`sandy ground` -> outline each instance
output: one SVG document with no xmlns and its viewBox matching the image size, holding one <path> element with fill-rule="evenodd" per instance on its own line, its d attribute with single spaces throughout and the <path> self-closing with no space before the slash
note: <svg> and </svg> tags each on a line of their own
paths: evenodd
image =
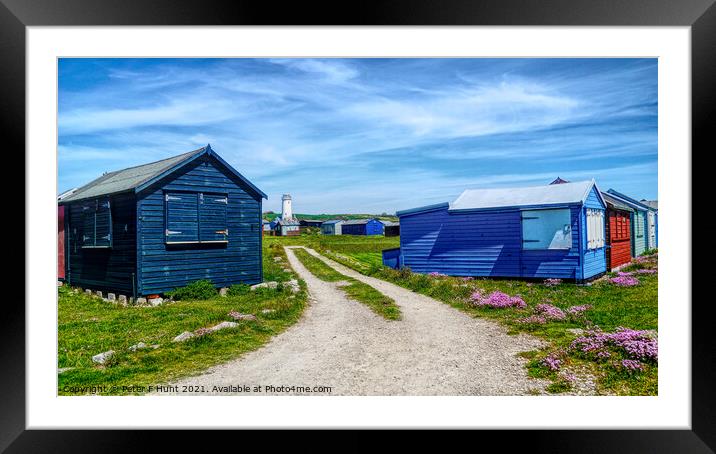
<svg viewBox="0 0 716 454">
<path fill-rule="evenodd" d="M 289 246 L 286 253 L 291 266 L 306 281 L 310 295 L 309 306 L 300 321 L 259 349 L 230 362 L 211 368 L 201 375 L 173 383 L 181 389 L 183 385 L 204 386 L 204 394 L 234 394 L 214 387 L 231 386 L 262 386 L 261 395 L 286 394 L 356 395 L 520 395 L 543 391 L 549 382 L 526 377 L 525 360 L 516 356 L 519 352 L 531 350 L 543 345 L 538 339 L 527 335 L 511 336 L 496 322 L 471 317 L 445 304 L 378 279 L 367 277 L 308 250 L 344 274 L 367 283 L 395 300 L 403 314 L 402 321 L 388 321 L 372 312 L 368 307 L 347 298 L 338 285 L 317 279 L 299 262 Z M 288 388 L 288 392 L 277 389 L 266 391 L 266 385 Z M 291 387 L 306 387 L 309 392 Z M 331 387 L 329 391 L 313 387 Z"/>
</svg>

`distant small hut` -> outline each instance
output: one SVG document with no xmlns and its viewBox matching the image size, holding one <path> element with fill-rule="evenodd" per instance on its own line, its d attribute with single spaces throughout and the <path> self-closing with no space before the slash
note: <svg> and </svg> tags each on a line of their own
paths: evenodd
<svg viewBox="0 0 716 454">
<path fill-rule="evenodd" d="M 342 226 L 344 222 L 343 220 L 329 220 L 324 222 L 323 222 L 321 226 L 321 230 L 322 234 L 327 235 L 342 235 Z"/>
<path fill-rule="evenodd" d="M 383 235 L 384 227 L 382 222 L 376 219 L 361 219 L 359 220 L 352 220 L 344 221 L 342 225 L 342 235 Z"/>
<path fill-rule="evenodd" d="M 299 222 L 301 227 L 315 227 L 320 228 L 323 222 L 322 220 L 312 219 L 300 219 Z"/>
<path fill-rule="evenodd" d="M 400 226 L 399 222 L 383 221 L 382 222 L 384 225 L 384 234 L 386 237 L 390 237 L 399 236 L 400 234 Z"/>
<path fill-rule="evenodd" d="M 274 228 L 273 228 L 275 236 L 296 236 L 300 235 L 300 224 L 297 220 L 293 219 L 284 220 L 282 219 L 277 219 L 274 223 Z"/>
</svg>

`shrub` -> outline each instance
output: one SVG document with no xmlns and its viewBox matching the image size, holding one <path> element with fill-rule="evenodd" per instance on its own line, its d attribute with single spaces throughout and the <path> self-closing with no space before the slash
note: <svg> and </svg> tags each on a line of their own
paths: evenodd
<svg viewBox="0 0 716 454">
<path fill-rule="evenodd" d="M 227 292 L 227 295 L 232 296 L 236 296 L 245 295 L 250 293 L 250 286 L 247 284 L 234 284 L 229 287 L 229 288 Z"/>
<path fill-rule="evenodd" d="M 398 275 L 400 279 L 408 279 L 411 277 L 412 273 L 410 267 L 405 266 L 407 267 L 403 267 L 398 270 Z"/>
<path fill-rule="evenodd" d="M 206 300 L 214 297 L 218 292 L 210 280 L 200 280 L 191 283 L 184 287 L 176 289 L 167 293 L 166 295 L 175 300 Z"/>
</svg>

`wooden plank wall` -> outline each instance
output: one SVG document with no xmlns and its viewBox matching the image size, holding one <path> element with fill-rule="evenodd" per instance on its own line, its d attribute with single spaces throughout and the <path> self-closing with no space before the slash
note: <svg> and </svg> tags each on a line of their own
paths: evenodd
<svg viewBox="0 0 716 454">
<path fill-rule="evenodd" d="M 568 250 L 523 250 L 520 209 L 466 213 L 449 213 L 447 208 L 401 216 L 400 221 L 401 251 L 404 265 L 419 273 L 439 272 L 450 275 L 465 276 L 546 278 L 578 278 L 580 229 L 578 224 L 582 206 L 570 206 L 572 229 L 572 248 Z"/>
<path fill-rule="evenodd" d="M 260 196 L 252 194 L 247 186 L 223 168 L 214 158 L 205 156 L 140 193 L 137 207 L 139 219 L 138 251 L 139 257 L 139 292 L 144 295 L 165 292 L 201 279 L 210 279 L 217 288 L 240 283 L 254 284 L 261 281 L 261 247 L 262 225 Z M 165 191 L 184 191 L 225 192 L 228 196 L 228 244 L 165 245 Z"/>
<path fill-rule="evenodd" d="M 136 199 L 133 193 L 110 196 L 110 205 L 112 221 L 112 248 L 82 248 L 80 240 L 83 234 L 82 201 L 67 205 L 65 216 L 68 216 L 66 238 L 68 244 L 67 279 L 70 284 L 90 289 L 122 293 L 128 295 L 132 295 L 132 273 L 136 273 Z"/>
</svg>

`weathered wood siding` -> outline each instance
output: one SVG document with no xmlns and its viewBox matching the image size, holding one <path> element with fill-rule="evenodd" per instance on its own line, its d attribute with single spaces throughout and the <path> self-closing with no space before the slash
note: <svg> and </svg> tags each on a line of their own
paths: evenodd
<svg viewBox="0 0 716 454">
<path fill-rule="evenodd" d="M 582 266 L 583 272 L 582 279 L 588 279 L 606 272 L 606 247 L 602 247 L 594 249 L 588 249 L 587 244 L 587 231 L 586 208 L 606 210 L 606 207 L 597 193 L 597 189 L 593 186 L 584 203 L 581 213 L 581 223 L 580 236 L 582 240 L 582 245 L 583 255 Z M 605 233 L 603 238 L 607 238 Z M 605 217 L 605 225 L 606 223 L 606 215 Z"/>
<path fill-rule="evenodd" d="M 646 211 L 635 211 L 632 215 L 632 244 L 633 256 L 636 257 L 642 255 L 645 251 L 647 247 L 646 232 L 647 232 L 646 221 Z"/>
<path fill-rule="evenodd" d="M 138 240 L 137 244 L 139 284 L 139 293 L 143 295 L 166 292 L 201 279 L 210 279 L 215 286 L 220 287 L 241 283 L 254 284 L 262 281 L 261 245 L 262 225 L 260 196 L 256 195 L 242 182 L 223 168 L 213 157 L 204 156 L 139 193 L 137 208 L 138 218 Z M 186 191 L 228 194 L 227 214 L 228 242 L 224 244 L 203 244 L 169 245 L 165 244 L 165 195 L 167 191 Z"/>
<path fill-rule="evenodd" d="M 119 292 L 131 295 L 133 290 L 132 273 L 136 273 L 136 199 L 133 193 L 115 195 L 110 197 L 110 205 L 112 224 L 112 248 L 82 248 L 80 240 L 84 234 L 83 230 L 82 201 L 66 205 L 67 229 L 65 238 L 68 243 L 66 250 L 68 255 L 66 274 L 68 282 L 72 285 L 104 291 Z"/>
<path fill-rule="evenodd" d="M 572 230 L 572 247 L 568 250 L 523 250 L 522 245 L 521 210 L 517 208 L 467 213 L 449 213 L 446 207 L 419 213 L 406 214 L 400 217 L 400 240 L 403 265 L 418 273 L 438 272 L 450 275 L 467 276 L 581 279 L 580 244 L 582 234 L 580 228 L 581 205 L 570 206 Z"/>
<path fill-rule="evenodd" d="M 65 250 L 66 246 L 65 241 L 65 206 L 58 206 L 58 266 L 58 279 L 65 279 Z"/>
<path fill-rule="evenodd" d="M 607 243 L 609 247 L 607 250 L 607 262 L 609 270 L 612 270 L 631 261 L 631 233 L 630 212 L 608 208 L 607 212 Z"/>
</svg>

